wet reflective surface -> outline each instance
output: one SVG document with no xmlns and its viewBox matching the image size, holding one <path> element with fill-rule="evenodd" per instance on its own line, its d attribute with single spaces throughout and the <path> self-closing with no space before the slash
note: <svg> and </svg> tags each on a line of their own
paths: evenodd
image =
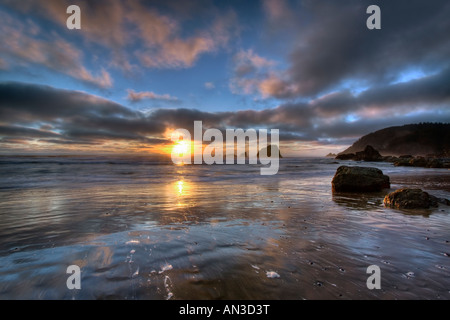
<svg viewBox="0 0 450 320">
<path fill-rule="evenodd" d="M 351 162 L 336 164 L 326 159 L 282 159 L 279 174 L 275 176 L 259 176 L 259 167 L 246 165 L 222 166 L 177 166 L 140 159 L 66 158 L 1 158 L 0 166 L 0 299 L 450 299 L 450 207 L 441 205 L 436 210 L 402 211 L 384 208 L 382 201 L 387 191 L 371 194 L 331 194 L 331 179 L 340 164 L 376 166 L 390 176 L 393 189 L 408 186 L 420 187 L 436 196 L 450 198 L 450 173 L 446 169 L 398 168 L 386 163 L 359 164 Z M 68 290 L 66 268 L 74 264 L 81 268 L 81 290 Z M 381 268 L 381 290 L 368 290 L 366 268 L 375 264 Z"/>
</svg>

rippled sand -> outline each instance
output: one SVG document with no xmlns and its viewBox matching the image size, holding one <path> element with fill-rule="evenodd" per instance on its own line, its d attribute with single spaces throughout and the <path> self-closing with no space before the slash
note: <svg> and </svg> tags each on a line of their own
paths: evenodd
<svg viewBox="0 0 450 320">
<path fill-rule="evenodd" d="M 324 160 L 283 160 L 280 172 L 276 177 L 260 177 L 258 168 L 246 166 L 192 166 L 150 165 L 144 162 L 89 163 L 75 162 L 17 164 L 17 160 L 1 164 L 3 178 L 0 187 L 0 299 L 333 299 L 450 299 L 450 207 L 441 205 L 435 210 L 403 211 L 384 208 L 382 202 L 385 192 L 372 194 L 332 194 L 330 181 L 338 165 Z M 449 198 L 450 174 L 446 169 L 398 169 L 385 164 L 374 164 L 391 176 L 393 188 L 404 186 L 421 186 L 434 195 Z M 81 290 L 68 290 L 66 268 L 74 263 L 81 268 Z M 377 264 L 381 270 L 381 290 L 368 290 L 366 268 Z"/>
</svg>

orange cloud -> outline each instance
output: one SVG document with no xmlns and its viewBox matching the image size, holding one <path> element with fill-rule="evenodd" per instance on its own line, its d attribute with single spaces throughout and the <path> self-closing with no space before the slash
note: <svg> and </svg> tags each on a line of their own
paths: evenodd
<svg viewBox="0 0 450 320">
<path fill-rule="evenodd" d="M 196 34 L 189 37 L 181 37 L 180 32 L 181 28 L 176 21 L 153 11 L 144 10 L 137 2 L 133 2 L 131 6 L 132 10 L 129 16 L 131 20 L 137 27 L 139 34 L 143 41 L 144 48 L 136 52 L 136 54 L 142 64 L 151 68 L 184 68 L 193 66 L 201 54 L 213 52 L 227 44 L 230 37 L 230 31 L 236 23 L 236 18 L 235 14 L 231 12 L 217 17 L 208 30 L 198 31 Z"/>
<path fill-rule="evenodd" d="M 0 20 L 4 22 L 0 26 L 0 33 L 7 35 L 3 40 L 3 45 L 0 50 L 5 67 L 8 65 L 17 65 L 38 64 L 53 70 L 70 76 L 74 78 L 94 85 L 103 88 L 108 88 L 112 86 L 112 80 L 109 74 L 106 70 L 102 69 L 99 75 L 94 75 L 84 67 L 82 61 L 83 57 L 83 53 L 76 47 L 55 34 L 48 36 L 44 34 L 30 21 L 22 22 L 4 13 L 0 12 Z M 35 36 L 29 36 L 30 33 Z"/>
<path fill-rule="evenodd" d="M 227 44 L 231 36 L 232 30 L 236 30 L 237 22 L 236 14 L 232 11 L 224 13 L 215 13 L 211 15 L 211 23 L 207 29 L 194 31 L 192 35 L 183 35 L 184 30 L 175 18 L 165 15 L 152 8 L 142 1 L 117 1 L 98 0 L 94 1 L 78 1 L 82 14 L 82 31 L 80 35 L 90 42 L 101 45 L 109 49 L 112 55 L 111 65 L 129 72 L 137 67 L 130 62 L 135 56 L 145 67 L 154 68 L 184 68 L 193 66 L 199 56 L 205 53 L 213 52 Z M 23 12 L 38 14 L 60 25 L 65 29 L 67 16 L 66 9 L 74 1 L 68 0 L 49 0 L 37 2 L 31 0 L 15 1 L 5 0 L 5 4 Z M 131 52 L 127 51 L 133 44 L 138 44 L 138 48 Z"/>
<path fill-rule="evenodd" d="M 284 21 L 289 20 L 293 17 L 292 12 L 287 3 L 285 0 L 264 0 L 263 3 L 263 8 L 266 14 L 271 22 L 279 23 Z"/>
<path fill-rule="evenodd" d="M 252 49 L 247 49 L 249 50 L 242 50 L 235 55 L 234 57 L 234 61 L 237 67 L 239 67 L 245 65 L 249 65 L 257 69 L 259 69 L 273 67 L 276 63 L 275 61 L 264 58 L 255 53 L 254 53 Z"/>
<path fill-rule="evenodd" d="M 272 60 L 262 57 L 253 52 L 254 51 L 250 49 L 245 51 L 243 50 L 237 53 L 234 57 L 234 76 L 230 82 L 230 88 L 233 93 L 238 94 L 252 94 L 259 93 L 264 98 L 274 97 L 281 98 L 288 98 L 298 94 L 299 90 L 297 86 L 286 80 L 285 72 L 276 70 L 274 67 L 276 66 L 276 62 Z"/>
<path fill-rule="evenodd" d="M 164 94 L 162 95 L 147 91 L 143 92 L 137 92 L 133 90 L 129 89 L 127 99 L 133 102 L 142 101 L 140 100 L 147 99 L 156 100 L 175 101 L 179 101 L 179 99 L 168 94 Z"/>
<path fill-rule="evenodd" d="M 263 98 L 274 97 L 283 97 L 283 98 L 292 96 L 298 93 L 298 89 L 293 85 L 288 82 L 283 80 L 280 76 L 271 73 L 268 77 L 260 81 L 258 85 L 258 89 L 261 94 Z"/>
</svg>

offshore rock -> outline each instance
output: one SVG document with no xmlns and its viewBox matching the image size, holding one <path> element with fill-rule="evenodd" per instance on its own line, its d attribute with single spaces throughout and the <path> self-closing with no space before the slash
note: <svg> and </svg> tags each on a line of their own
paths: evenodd
<svg viewBox="0 0 450 320">
<path fill-rule="evenodd" d="M 419 189 L 402 188 L 390 193 L 384 197 L 384 206 L 399 209 L 427 209 L 431 207 L 437 207 L 439 199 Z"/>
<path fill-rule="evenodd" d="M 380 169 L 371 167 L 345 166 L 340 166 L 337 170 L 332 180 L 332 190 L 335 192 L 373 192 L 380 191 L 384 188 L 390 188 L 390 180 L 388 176 L 383 174 L 383 173 Z"/>
</svg>

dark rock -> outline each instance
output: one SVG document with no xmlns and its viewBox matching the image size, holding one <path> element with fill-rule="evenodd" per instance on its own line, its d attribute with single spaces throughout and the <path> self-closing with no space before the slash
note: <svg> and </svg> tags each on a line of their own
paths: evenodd
<svg viewBox="0 0 450 320">
<path fill-rule="evenodd" d="M 437 202 L 438 202 L 445 205 L 450 206 L 450 200 L 443 198 L 437 198 Z"/>
<path fill-rule="evenodd" d="M 340 160 L 354 160 L 356 156 L 355 154 L 351 153 L 349 154 L 340 154 L 335 157 L 335 159 Z"/>
<path fill-rule="evenodd" d="M 339 154 L 335 159 L 342 160 L 346 160 L 367 161 L 382 161 L 383 159 L 379 152 L 369 145 L 367 145 L 363 151 L 361 151 L 354 153 L 343 154 Z"/>
<path fill-rule="evenodd" d="M 428 194 L 420 189 L 415 189 L 403 188 L 387 194 L 384 199 L 384 206 L 399 209 L 427 209 L 431 207 L 438 207 L 438 198 Z"/>
<path fill-rule="evenodd" d="M 373 146 L 367 145 L 364 150 L 359 152 L 356 152 L 355 160 L 362 161 L 381 161 L 382 159 L 382 157 L 379 152 L 372 147 Z"/>
<path fill-rule="evenodd" d="M 394 162 L 394 166 L 411 166 L 410 161 L 410 159 L 408 158 L 399 158 L 398 160 Z"/>
<path fill-rule="evenodd" d="M 399 156 L 400 159 L 404 159 L 413 158 L 413 156 L 411 155 L 403 155 Z"/>
<path fill-rule="evenodd" d="M 342 166 L 337 169 L 332 181 L 332 190 L 335 192 L 373 192 L 380 191 L 384 188 L 390 188 L 390 180 L 388 176 L 384 175 L 382 171 L 376 168 L 368 167 L 356 167 Z"/>
<path fill-rule="evenodd" d="M 387 162 L 394 163 L 399 160 L 398 159 L 398 158 L 394 156 L 384 156 L 383 158 L 382 156 L 382 161 Z"/>
<path fill-rule="evenodd" d="M 394 161 L 394 165 L 397 166 L 411 166 L 416 167 L 437 168 L 449 168 L 448 164 L 445 159 L 435 158 L 427 158 L 419 156 L 417 157 L 405 158 L 401 158 L 401 157 Z M 382 158 L 385 159 L 386 157 Z"/>
<path fill-rule="evenodd" d="M 426 167 L 431 168 L 443 168 L 444 166 L 443 162 L 439 159 L 429 159 L 427 163 Z"/>
<path fill-rule="evenodd" d="M 428 162 L 426 158 L 422 157 L 414 157 L 416 158 L 412 158 L 409 162 L 411 166 L 416 167 L 426 167 L 426 166 Z"/>
</svg>

